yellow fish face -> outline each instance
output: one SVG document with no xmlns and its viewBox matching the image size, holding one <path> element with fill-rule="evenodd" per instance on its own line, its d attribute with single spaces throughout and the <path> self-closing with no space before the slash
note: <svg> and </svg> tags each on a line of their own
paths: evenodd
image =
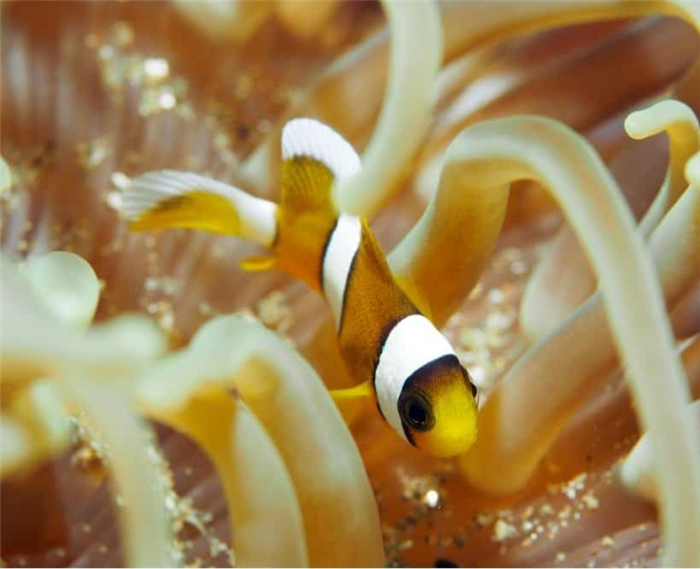
<svg viewBox="0 0 700 569">
<path fill-rule="evenodd" d="M 433 456 L 440 457 L 449 457 L 464 453 L 474 444 L 477 434 L 477 421 L 476 388 L 470 380 L 468 373 L 460 364 L 456 356 L 450 355 L 436 360 L 425 366 L 406 381 L 398 401 L 398 409 L 406 436 L 412 444 Z"/>
</svg>

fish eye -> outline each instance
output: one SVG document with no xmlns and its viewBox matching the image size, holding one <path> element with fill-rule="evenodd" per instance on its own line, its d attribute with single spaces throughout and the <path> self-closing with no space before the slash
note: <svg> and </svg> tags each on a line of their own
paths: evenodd
<svg viewBox="0 0 700 569">
<path fill-rule="evenodd" d="M 401 398 L 400 407 L 400 413 L 402 418 L 407 425 L 412 428 L 419 431 L 426 431 L 432 428 L 434 421 L 430 404 L 426 397 L 422 394 L 413 390 Z"/>
</svg>

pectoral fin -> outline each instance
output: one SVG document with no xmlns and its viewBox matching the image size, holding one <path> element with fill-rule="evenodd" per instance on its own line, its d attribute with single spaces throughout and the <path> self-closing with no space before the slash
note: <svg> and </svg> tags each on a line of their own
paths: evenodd
<svg viewBox="0 0 700 569">
<path fill-rule="evenodd" d="M 374 392 L 370 380 L 353 387 L 344 389 L 331 390 L 330 393 L 346 423 L 350 425 L 358 418 L 373 400 Z"/>
<path fill-rule="evenodd" d="M 275 267 L 277 260 L 275 256 L 253 256 L 240 261 L 239 265 L 242 269 L 248 272 L 259 272 L 269 270 Z"/>
</svg>

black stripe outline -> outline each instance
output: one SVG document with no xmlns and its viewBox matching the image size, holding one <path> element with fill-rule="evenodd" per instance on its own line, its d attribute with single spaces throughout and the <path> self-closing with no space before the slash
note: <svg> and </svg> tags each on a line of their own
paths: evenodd
<svg viewBox="0 0 700 569">
<path fill-rule="evenodd" d="M 360 243 L 352 258 L 348 273 L 343 292 L 343 296 L 341 302 L 341 311 L 339 319 L 338 330 L 337 334 L 339 338 L 341 333 L 344 320 L 345 311 L 346 307 L 346 302 L 351 280 L 354 274 L 354 268 L 356 259 L 359 253 L 360 249 L 362 245 L 362 239 L 360 239 Z"/>
<path fill-rule="evenodd" d="M 337 216 L 332 228 L 328 233 L 324 244 L 322 250 L 320 257 L 319 278 L 319 282 L 321 290 L 323 290 L 323 286 L 324 270 L 325 259 L 330 242 L 339 222 L 340 216 Z M 325 296 L 325 290 L 324 293 Z"/>
</svg>

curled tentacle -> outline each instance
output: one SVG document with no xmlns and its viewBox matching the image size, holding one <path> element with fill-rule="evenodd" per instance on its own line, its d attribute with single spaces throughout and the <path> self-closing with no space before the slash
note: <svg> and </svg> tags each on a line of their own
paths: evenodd
<svg viewBox="0 0 700 569">
<path fill-rule="evenodd" d="M 150 373 L 141 394 L 142 405 L 156 416 L 177 405 L 207 381 L 233 386 L 265 429 L 287 468 L 296 493 L 304 523 L 310 564 L 325 566 L 360 564 L 367 566 L 382 565 L 383 555 L 376 504 L 357 449 L 329 395 L 311 368 L 282 340 L 260 326 L 239 317 L 216 318 L 201 329 L 186 352 Z M 192 417 L 189 428 L 204 432 L 199 423 L 208 421 L 207 416 Z M 204 448 L 210 449 L 217 443 L 211 436 L 226 436 L 210 431 Z M 169 387 L 168 392 L 161 388 L 165 381 Z"/>
<path fill-rule="evenodd" d="M 299 504 L 287 469 L 274 444 L 261 425 L 238 397 L 221 382 L 213 382 L 210 377 L 199 375 L 203 370 L 194 353 L 186 351 L 170 357 L 151 370 L 146 387 L 140 399 L 140 406 L 147 415 L 180 431 L 193 438 L 210 457 L 216 468 L 226 496 L 232 533 L 231 539 L 238 564 L 248 567 L 263 566 L 279 566 L 300 567 L 309 565 L 305 536 Z M 176 395 L 163 403 L 158 390 L 173 389 Z M 188 386 L 186 379 L 194 380 Z M 220 374 L 229 370 L 219 369 Z"/>
<path fill-rule="evenodd" d="M 29 467 L 64 448 L 67 442 L 66 409 L 81 410 L 110 449 L 108 462 L 115 488 L 124 501 L 124 506 L 118 510 L 125 557 L 129 564 L 137 566 L 169 566 L 173 564 L 171 538 L 165 510 L 165 498 L 147 449 L 146 426 L 134 413 L 128 388 L 131 384 L 128 379 L 137 375 L 144 364 L 158 354 L 163 342 L 153 341 L 154 330 L 147 325 L 111 326 L 96 333 L 79 331 L 67 325 L 82 326 L 85 315 L 94 309 L 91 291 L 97 286 L 96 279 L 73 255 L 55 253 L 28 270 L 26 276 L 30 281 L 60 276 L 63 291 L 71 292 L 65 307 L 56 295 L 40 303 L 29 291 L 46 289 L 47 283 L 30 285 L 6 259 L 2 257 L 2 309 L 4 326 L 2 339 L 3 425 L 11 426 L 9 440 L 15 463 L 13 469 Z M 51 384 L 44 385 L 39 380 L 50 376 Z M 82 299 L 78 298 L 83 287 L 86 293 Z M 129 349 L 142 342 L 142 349 Z"/>
<path fill-rule="evenodd" d="M 392 255 L 392 264 L 396 271 L 420 292 L 433 309 L 454 301 L 439 284 L 439 276 L 454 271 L 465 276 L 464 265 L 449 263 L 445 251 L 458 250 L 476 236 L 467 231 L 447 233 L 440 229 L 465 227 L 457 212 L 472 212 L 484 202 L 489 202 L 490 230 L 497 236 L 498 216 L 505 208 L 510 183 L 522 179 L 533 179 L 550 191 L 579 235 L 589 258 L 598 274 L 607 314 L 617 344 L 632 378 L 632 386 L 642 418 L 655 439 L 677 441 L 685 450 L 660 450 L 659 460 L 676 465 L 671 469 L 683 476 L 688 485 L 700 475 L 700 461 L 692 447 L 697 435 L 685 419 L 676 415 L 674 410 L 687 403 L 688 395 L 684 374 L 672 349 L 673 340 L 653 266 L 615 183 L 596 154 L 581 137 L 552 121 L 531 116 L 486 122 L 466 130 L 453 143 L 449 150 L 439 189 L 427 212 Z M 516 446 L 517 437 L 500 437 L 504 422 L 514 425 L 509 407 L 493 402 L 490 421 L 485 406 L 479 441 L 465 459 L 465 468 L 471 480 L 484 487 L 497 488 L 497 481 L 510 471 L 500 469 L 501 450 Z M 677 483 L 665 478 L 662 482 L 664 497 L 663 516 L 670 560 L 679 561 L 697 559 L 696 546 L 676 537 L 678 524 L 695 524 L 700 507 L 700 494 L 689 500 L 676 491 Z M 655 394 L 662 390 L 668 395 L 661 402 Z M 424 268 L 433 265 L 429 274 Z"/>
<path fill-rule="evenodd" d="M 604 373 L 614 362 L 615 354 L 613 338 L 606 321 L 602 294 L 596 293 L 559 327 L 531 348 L 506 375 L 487 401 L 481 413 L 482 423 L 499 422 L 501 405 L 517 402 L 510 410 L 511 430 L 503 423 L 492 431 L 484 431 L 475 452 L 483 455 L 478 467 L 476 455 L 469 459 L 471 470 L 486 469 L 486 463 L 492 460 L 502 467 L 507 464 L 507 477 L 493 477 L 491 484 L 503 484 L 502 491 L 514 491 L 524 485 L 569 417 L 604 380 Z M 696 189 L 690 188 L 681 198 L 652 235 L 650 245 L 659 275 L 667 304 L 672 307 L 700 275 L 700 258 L 697 253 L 697 244 L 700 240 L 700 226 L 697 221 L 700 198 Z M 538 414 L 531 413 L 532 406 L 537 406 Z"/>
<path fill-rule="evenodd" d="M 525 291 L 521 308 L 521 327 L 529 339 L 536 340 L 541 338 L 568 315 L 594 291 L 595 279 L 570 228 L 565 228 L 531 276 Z M 687 186 L 683 173 L 686 162 L 700 147 L 700 129 L 694 113 L 689 107 L 678 101 L 666 100 L 647 108 L 630 114 L 625 121 L 626 132 L 634 139 L 645 139 L 662 132 L 667 134 L 669 141 L 669 161 L 666 177 L 640 223 L 640 231 L 645 235 L 649 235 Z M 562 284 L 562 278 L 566 279 L 573 287 Z"/>
</svg>

